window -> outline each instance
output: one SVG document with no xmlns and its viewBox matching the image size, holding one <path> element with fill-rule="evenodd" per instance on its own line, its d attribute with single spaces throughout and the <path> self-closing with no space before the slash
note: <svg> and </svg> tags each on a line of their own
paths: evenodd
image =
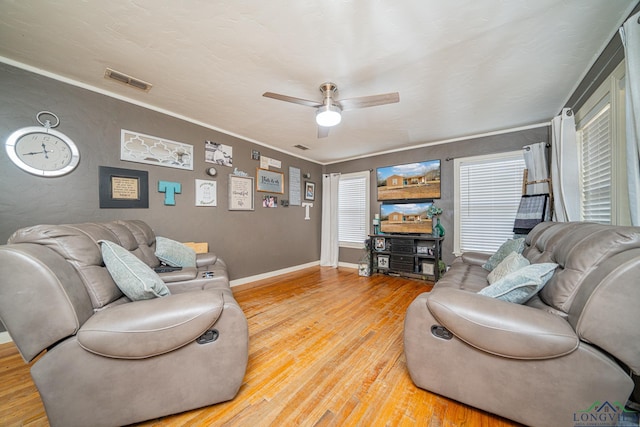
<svg viewBox="0 0 640 427">
<path fill-rule="evenodd" d="M 369 171 L 368 171 L 340 175 L 338 198 L 338 230 L 339 246 L 346 247 L 362 248 L 369 233 L 369 191 L 370 175 Z"/>
<path fill-rule="evenodd" d="M 610 103 L 606 102 L 604 106 L 598 106 L 595 110 L 595 116 L 582 126 L 578 138 L 581 167 L 580 172 L 581 198 L 581 220 L 592 221 L 607 224 L 611 223 L 612 196 L 611 192 L 612 188 L 612 155 L 610 126 L 611 112 Z"/>
<path fill-rule="evenodd" d="M 623 61 L 580 109 L 576 114 L 576 123 L 578 150 L 580 163 L 579 176 L 581 199 L 580 209 L 581 220 L 609 224 L 630 225 L 625 161 L 624 98 L 625 70 Z"/>
<path fill-rule="evenodd" d="M 513 227 L 522 194 L 523 173 L 525 166 L 524 159 L 521 151 L 454 159 L 455 174 L 455 230 L 454 253 L 458 255 L 467 251 L 495 252 L 505 240 L 513 237 Z"/>
</svg>

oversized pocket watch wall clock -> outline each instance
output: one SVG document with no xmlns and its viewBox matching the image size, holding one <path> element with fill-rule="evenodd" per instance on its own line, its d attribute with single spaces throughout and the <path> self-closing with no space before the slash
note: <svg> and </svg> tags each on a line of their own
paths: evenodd
<svg viewBox="0 0 640 427">
<path fill-rule="evenodd" d="M 65 175 L 76 168 L 80 159 L 80 153 L 74 142 L 68 137 L 62 133 L 53 129 L 59 125 L 60 121 L 56 115 L 50 112 L 43 111 L 36 114 L 36 119 L 43 127 L 34 126 L 18 129 L 7 138 L 5 145 L 8 156 L 18 167 L 31 174 L 44 177 L 55 177 Z M 49 120 L 42 121 L 40 116 L 49 115 L 55 118 L 56 122 L 52 125 Z"/>
</svg>

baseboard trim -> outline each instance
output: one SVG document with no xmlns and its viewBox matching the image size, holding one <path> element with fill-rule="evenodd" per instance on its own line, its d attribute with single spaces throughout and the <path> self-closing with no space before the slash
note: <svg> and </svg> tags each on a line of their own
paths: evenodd
<svg viewBox="0 0 640 427">
<path fill-rule="evenodd" d="M 0 344 L 8 343 L 13 341 L 8 332 L 6 331 L 2 332 L 0 332 Z"/>
<path fill-rule="evenodd" d="M 339 262 L 338 267 L 350 268 L 354 269 L 358 269 L 359 267 L 359 265 L 358 264 L 342 262 Z"/>
<path fill-rule="evenodd" d="M 257 281 L 274 277 L 280 275 L 296 271 L 315 266 L 319 266 L 319 261 L 320 260 L 300 265 L 289 267 L 282 269 L 243 278 L 231 280 L 229 286 L 234 287 Z"/>
</svg>

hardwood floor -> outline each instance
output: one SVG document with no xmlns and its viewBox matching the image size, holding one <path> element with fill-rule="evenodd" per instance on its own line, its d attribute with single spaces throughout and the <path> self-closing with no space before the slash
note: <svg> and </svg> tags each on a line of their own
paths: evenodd
<svg viewBox="0 0 640 427">
<path fill-rule="evenodd" d="M 517 424 L 417 388 L 411 381 L 406 367 L 402 339 L 404 315 L 407 307 L 418 294 L 430 290 L 431 286 L 419 281 L 386 276 L 359 277 L 356 270 L 315 267 L 235 288 L 234 293 L 248 319 L 250 336 L 249 363 L 243 384 L 237 396 L 231 401 L 139 424 L 139 426 L 370 426 L 517 426 Z M 28 370 L 13 344 L 0 344 L 0 426 L 48 426 L 43 407 Z"/>
</svg>

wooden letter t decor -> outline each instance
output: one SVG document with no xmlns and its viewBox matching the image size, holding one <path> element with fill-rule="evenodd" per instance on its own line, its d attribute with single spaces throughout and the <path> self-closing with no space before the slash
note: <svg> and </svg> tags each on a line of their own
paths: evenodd
<svg viewBox="0 0 640 427">
<path fill-rule="evenodd" d="M 181 194 L 181 184 L 177 182 L 159 181 L 158 184 L 158 191 L 165 194 L 164 204 L 167 205 L 172 205 L 172 206 L 176 204 L 175 199 L 175 194 Z"/>
</svg>

